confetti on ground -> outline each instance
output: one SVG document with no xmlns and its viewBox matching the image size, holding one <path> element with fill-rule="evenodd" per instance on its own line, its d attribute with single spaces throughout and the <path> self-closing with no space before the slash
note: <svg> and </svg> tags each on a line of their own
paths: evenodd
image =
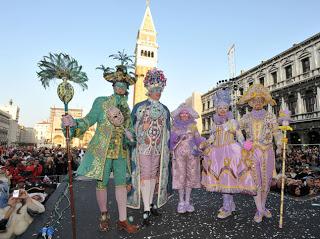
<svg viewBox="0 0 320 239">
<path fill-rule="evenodd" d="M 202 189 L 193 190 L 192 197 L 196 211 L 190 214 L 185 214 L 181 215 L 176 213 L 176 209 L 178 198 L 176 193 L 165 206 L 161 208 L 162 215 L 159 217 L 153 217 L 151 225 L 144 229 L 133 235 L 118 231 L 115 226 L 118 215 L 113 186 L 109 186 L 108 197 L 109 201 L 108 206 L 111 217 L 111 231 L 104 233 L 98 232 L 98 208 L 95 199 L 95 183 L 88 181 L 77 181 L 74 186 L 76 203 L 77 233 L 77 239 L 85 239 L 92 238 L 99 239 L 112 238 L 129 239 L 133 238 L 142 239 L 174 239 L 191 238 L 189 239 L 218 238 L 238 239 L 247 238 L 277 238 L 281 239 L 320 238 L 320 207 L 316 207 L 311 205 L 320 203 L 320 197 L 305 201 L 298 200 L 288 197 L 285 198 L 285 206 L 284 229 L 278 229 L 279 220 L 280 196 L 274 193 L 269 194 L 267 205 L 271 210 L 273 214 L 273 218 L 269 219 L 264 219 L 262 223 L 258 224 L 253 221 L 253 217 L 255 213 L 255 207 L 253 197 L 244 195 L 235 195 L 234 199 L 238 210 L 231 217 L 221 220 L 216 217 L 218 209 L 221 207 L 222 201 L 221 194 L 215 193 L 209 193 Z M 54 238 L 59 238 L 68 239 L 72 238 L 71 233 L 70 212 L 66 211 L 63 220 L 57 230 Z M 48 209 L 45 215 L 36 218 L 35 222 L 29 229 L 20 239 L 30 239 L 30 235 L 42 227 L 41 220 L 45 220 L 46 215 L 50 215 Z M 134 223 L 139 224 L 142 222 L 142 210 L 136 210 L 128 209 L 128 216 L 132 217 Z"/>
</svg>

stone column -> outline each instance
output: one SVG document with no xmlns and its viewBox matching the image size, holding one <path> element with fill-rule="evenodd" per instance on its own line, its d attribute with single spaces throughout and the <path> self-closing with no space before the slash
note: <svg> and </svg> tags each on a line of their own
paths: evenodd
<svg viewBox="0 0 320 239">
<path fill-rule="evenodd" d="M 204 131 L 208 130 L 207 129 L 207 118 L 204 118 Z"/>
<path fill-rule="evenodd" d="M 288 108 L 288 107 L 283 97 L 281 99 L 281 109 L 283 109 Z"/>
<path fill-rule="evenodd" d="M 316 110 L 319 111 L 320 111 L 320 87 L 318 86 L 317 85 L 317 89 L 316 104 Z"/>
<path fill-rule="evenodd" d="M 314 45 L 312 51 L 312 53 L 314 61 L 314 68 L 312 69 L 315 69 L 319 67 L 320 66 L 319 57 L 319 52 L 316 45 Z"/>
<path fill-rule="evenodd" d="M 300 92 L 298 92 L 297 95 L 297 114 L 301 114 L 305 112 L 304 109 L 304 102 L 301 96 Z"/>
</svg>

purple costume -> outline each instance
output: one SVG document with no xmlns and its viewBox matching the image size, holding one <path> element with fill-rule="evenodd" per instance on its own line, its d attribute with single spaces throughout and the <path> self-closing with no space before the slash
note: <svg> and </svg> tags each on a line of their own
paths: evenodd
<svg viewBox="0 0 320 239">
<path fill-rule="evenodd" d="M 257 209 L 254 219 L 258 223 L 262 221 L 263 216 L 269 218 L 272 216 L 269 210 L 265 206 L 270 187 L 274 169 L 275 167 L 275 155 L 273 147 L 273 137 L 275 140 L 279 151 L 281 148 L 281 133 L 279 130 L 277 120 L 275 115 L 263 109 L 259 110 L 253 110 L 245 115 L 240 121 L 240 128 L 246 132 L 246 139 L 252 146 L 251 148 L 243 152 L 243 158 L 247 163 L 252 165 L 253 171 L 254 181 L 257 187 L 257 196 L 254 197 Z M 251 86 L 245 94 L 239 99 L 239 104 L 243 104 L 247 103 L 254 108 L 256 103 L 254 99 L 258 98 L 263 100 L 263 105 L 269 104 L 274 105 L 275 103 L 268 90 L 263 86 L 259 84 L 256 84 Z"/>
<path fill-rule="evenodd" d="M 173 166 L 172 170 L 173 178 L 173 189 L 181 189 L 186 187 L 193 188 L 201 188 L 200 179 L 200 161 L 198 153 L 198 146 L 202 139 L 197 129 L 196 124 L 193 120 L 187 124 L 180 124 L 174 123 L 171 133 L 171 151 L 173 151 Z"/>
<path fill-rule="evenodd" d="M 223 193 L 223 206 L 220 210 L 218 216 L 220 218 L 224 218 L 230 216 L 232 211 L 235 211 L 235 206 L 232 194 L 237 193 L 242 193 L 254 195 L 256 194 L 256 187 L 253 180 L 251 167 L 241 157 L 242 148 L 238 142 L 242 143 L 244 139 L 239 127 L 238 122 L 234 120 L 231 112 L 227 111 L 226 116 L 221 116 L 215 113 L 213 123 L 211 127 L 211 135 L 207 142 L 202 143 L 201 148 L 205 148 L 204 153 L 205 156 L 203 162 L 202 183 L 208 191 Z M 230 100 L 231 102 L 229 90 L 218 90 L 214 98 L 214 102 L 218 111 L 220 106 L 221 107 L 229 108 Z"/>
<path fill-rule="evenodd" d="M 170 149 L 173 154 L 172 166 L 173 184 L 173 189 L 179 190 L 180 198 L 181 199 L 178 208 L 178 212 L 182 213 L 186 211 L 194 211 L 193 206 L 189 203 L 190 197 L 191 189 L 201 187 L 200 178 L 200 162 L 198 146 L 205 139 L 200 136 L 197 128 L 195 119 L 198 118 L 198 114 L 193 109 L 183 104 L 179 108 L 173 112 L 174 121 L 170 137 Z M 189 119 L 184 121 L 180 119 L 180 112 L 189 115 Z M 182 199 L 185 190 L 186 194 L 186 200 Z"/>
<path fill-rule="evenodd" d="M 247 140 L 250 140 L 253 144 L 252 148 L 244 157 L 245 160 L 253 163 L 252 168 L 254 169 L 253 171 L 254 181 L 256 185 L 259 192 L 261 192 L 261 198 L 257 206 L 259 211 L 264 211 L 266 210 L 265 206 L 267 195 L 269 192 L 275 165 L 275 155 L 272 142 L 273 135 L 280 143 L 281 135 L 278 129 L 278 124 L 275 115 L 266 111 L 263 109 L 259 111 L 253 110 L 242 118 L 240 122 L 240 127 L 245 131 L 247 136 Z"/>
<path fill-rule="evenodd" d="M 213 123 L 212 128 L 212 134 L 209 140 L 211 147 L 207 149 L 206 156 L 203 163 L 202 183 L 208 191 L 220 192 L 229 194 L 240 193 L 255 195 L 256 193 L 256 187 L 254 183 L 250 166 L 246 164 L 246 162 L 242 160 L 241 155 L 242 149 L 239 143 L 235 141 L 235 135 L 238 139 L 238 141 L 243 142 L 243 137 L 239 128 L 237 121 L 233 119 L 229 119 L 222 124 Z"/>
</svg>

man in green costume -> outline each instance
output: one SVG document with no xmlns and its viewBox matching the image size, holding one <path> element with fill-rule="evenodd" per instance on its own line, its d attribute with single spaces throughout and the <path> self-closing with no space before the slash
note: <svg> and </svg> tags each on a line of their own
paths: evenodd
<svg viewBox="0 0 320 239">
<path fill-rule="evenodd" d="M 62 122 L 63 126 L 70 126 L 70 133 L 71 137 L 81 137 L 89 127 L 97 123 L 96 131 L 89 145 L 82 161 L 77 171 L 78 175 L 86 176 L 97 180 L 96 194 L 97 200 L 101 214 L 99 221 L 99 229 L 106 232 L 109 228 L 109 217 L 107 209 L 107 187 L 111 171 L 113 172 L 115 186 L 116 200 L 118 205 L 119 219 L 117 225 L 120 230 L 125 230 L 129 233 L 133 233 L 137 231 L 138 227 L 127 222 L 127 212 L 126 208 L 127 200 L 127 190 L 130 186 L 127 176 L 131 176 L 129 153 L 128 146 L 134 142 L 132 125 L 130 117 L 130 110 L 127 103 L 128 87 L 136 82 L 136 78 L 126 71 L 130 66 L 127 62 L 132 60 L 125 54 L 119 52 L 119 55 L 111 55 L 116 59 L 121 60 L 121 65 L 117 65 L 115 70 L 108 68 L 102 67 L 104 78 L 108 81 L 112 83 L 114 91 L 113 95 L 106 97 L 100 97 L 96 98 L 90 111 L 83 119 L 74 119 L 69 115 L 63 117 Z"/>
</svg>

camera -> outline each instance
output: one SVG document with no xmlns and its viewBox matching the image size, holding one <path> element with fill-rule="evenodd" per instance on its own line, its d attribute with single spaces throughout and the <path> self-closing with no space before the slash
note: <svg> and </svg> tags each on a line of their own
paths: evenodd
<svg viewBox="0 0 320 239">
<path fill-rule="evenodd" d="M 14 198 L 18 198 L 20 195 L 20 190 L 14 190 L 13 193 L 12 197 Z"/>
</svg>

